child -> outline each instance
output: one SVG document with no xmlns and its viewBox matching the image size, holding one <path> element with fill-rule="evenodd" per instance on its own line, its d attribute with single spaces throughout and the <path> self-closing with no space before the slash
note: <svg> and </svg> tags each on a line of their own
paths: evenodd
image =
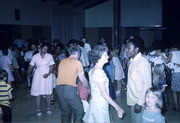
<svg viewBox="0 0 180 123">
<path fill-rule="evenodd" d="M 12 116 L 11 108 L 9 99 L 12 99 L 12 92 L 11 94 L 12 89 L 10 85 L 5 82 L 7 80 L 8 76 L 7 72 L 4 70 L 0 70 L 0 107 L 2 111 L 2 114 L 3 122 L 11 122 Z"/>
<path fill-rule="evenodd" d="M 159 89 L 160 90 L 161 90 L 163 98 L 164 104 L 166 107 L 169 106 L 169 102 L 167 92 L 166 94 L 165 88 L 167 87 L 165 73 L 165 68 L 164 64 L 156 64 L 155 66 L 154 64 L 153 75 L 153 85 Z"/>
<path fill-rule="evenodd" d="M 156 87 L 152 87 L 146 91 L 145 98 L 146 108 L 143 113 L 142 118 L 142 123 L 148 123 L 146 122 L 157 123 L 165 123 L 165 118 L 162 116 L 161 111 L 162 105 L 163 107 L 162 95 L 161 91 L 157 88 Z"/>
</svg>

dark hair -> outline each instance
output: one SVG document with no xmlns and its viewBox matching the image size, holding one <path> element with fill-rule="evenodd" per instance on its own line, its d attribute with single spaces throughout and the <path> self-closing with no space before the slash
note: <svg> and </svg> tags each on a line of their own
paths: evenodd
<svg viewBox="0 0 180 123">
<path fill-rule="evenodd" d="M 124 39 L 124 44 L 127 44 L 127 41 L 131 40 L 129 39 L 134 39 L 134 36 L 131 35 L 127 37 Z"/>
<path fill-rule="evenodd" d="M 76 44 L 82 47 L 84 47 L 84 42 L 78 40 L 77 39 Z"/>
<path fill-rule="evenodd" d="M 2 54 L 6 56 L 8 55 L 8 48 L 3 48 L 2 50 Z"/>
<path fill-rule="evenodd" d="M 4 70 L 0 70 L 0 80 L 3 80 L 5 76 L 7 79 L 8 75 L 7 72 Z"/>
<path fill-rule="evenodd" d="M 77 40 L 76 42 L 76 39 L 70 39 L 68 43 L 69 47 L 72 43 L 73 45 L 76 44 Z"/>
<path fill-rule="evenodd" d="M 106 46 L 100 45 L 96 45 L 93 49 L 91 55 L 91 65 L 94 66 L 98 61 L 100 59 L 104 52 L 108 52 L 108 48 Z"/>
<path fill-rule="evenodd" d="M 179 50 L 180 46 L 178 42 L 174 42 L 172 45 L 172 48 L 178 48 Z"/>
<path fill-rule="evenodd" d="M 132 43 L 134 46 L 134 48 L 139 48 L 139 51 L 137 52 L 143 52 L 144 50 L 144 45 L 143 47 L 144 42 L 140 37 L 136 37 L 133 39 L 129 39 L 129 43 Z"/>
<path fill-rule="evenodd" d="M 50 47 L 48 43 L 42 43 L 41 48 L 41 49 L 46 46 L 46 48 L 47 46 L 49 50 L 49 46 Z"/>
<path fill-rule="evenodd" d="M 80 55 L 81 51 L 80 48 L 77 46 L 71 46 L 69 49 L 69 54 L 72 55 L 74 55 L 77 51 Z"/>
</svg>

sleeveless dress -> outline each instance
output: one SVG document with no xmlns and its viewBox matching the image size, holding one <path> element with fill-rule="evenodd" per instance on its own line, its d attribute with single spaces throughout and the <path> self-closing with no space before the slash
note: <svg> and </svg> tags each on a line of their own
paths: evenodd
<svg viewBox="0 0 180 123">
<path fill-rule="evenodd" d="M 109 85 L 109 81 L 104 71 L 100 69 L 96 69 L 93 74 L 92 69 L 89 72 L 89 76 L 91 91 L 91 99 L 89 105 L 89 106 L 83 118 L 83 121 L 86 122 L 104 122 L 110 122 L 109 111 L 109 104 L 101 94 L 99 89 L 98 86 L 98 82 L 103 82 L 105 86 L 105 88 L 108 94 L 109 94 L 109 90 L 108 85 Z"/>
</svg>

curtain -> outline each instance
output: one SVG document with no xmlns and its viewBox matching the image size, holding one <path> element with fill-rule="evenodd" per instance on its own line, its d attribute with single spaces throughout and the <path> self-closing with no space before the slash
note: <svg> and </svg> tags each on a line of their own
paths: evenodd
<svg viewBox="0 0 180 123">
<path fill-rule="evenodd" d="M 55 9 L 57 10 L 52 10 L 52 39 L 59 39 L 62 43 L 66 44 L 70 39 L 75 39 L 79 40 L 83 35 L 83 26 L 84 24 L 83 17 L 80 11 L 62 11 Z"/>
</svg>

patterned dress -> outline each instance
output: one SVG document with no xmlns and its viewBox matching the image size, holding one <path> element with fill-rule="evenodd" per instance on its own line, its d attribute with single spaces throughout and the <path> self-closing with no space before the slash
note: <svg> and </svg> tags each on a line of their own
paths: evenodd
<svg viewBox="0 0 180 123">
<path fill-rule="evenodd" d="M 180 67 L 177 67 L 177 69 L 176 67 L 172 73 L 172 78 L 171 89 L 174 91 L 180 91 Z M 180 51 L 172 51 L 174 52 L 170 52 L 172 53 L 172 57 L 171 62 L 178 64 L 180 64 Z"/>
<path fill-rule="evenodd" d="M 92 96 L 90 101 L 89 106 L 85 114 L 84 119 L 83 117 L 84 122 L 90 123 L 105 122 L 110 122 L 109 113 L 109 104 L 101 94 L 101 93 L 98 86 L 98 82 L 104 82 L 105 88 L 107 92 L 108 93 L 109 93 L 108 84 L 109 86 L 109 81 L 104 71 L 100 69 L 96 69 L 93 73 L 92 70 L 92 68 L 89 72 L 90 83 L 91 91 L 91 96 Z"/>
</svg>

